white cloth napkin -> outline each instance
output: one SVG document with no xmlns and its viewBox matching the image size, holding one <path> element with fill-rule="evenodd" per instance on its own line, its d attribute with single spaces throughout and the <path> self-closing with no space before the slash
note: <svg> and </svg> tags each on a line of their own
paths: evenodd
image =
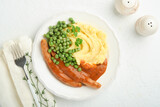
<svg viewBox="0 0 160 107">
<path fill-rule="evenodd" d="M 20 46 L 24 53 L 28 53 L 27 57 L 26 55 L 27 61 L 27 65 L 25 65 L 26 72 L 33 81 L 32 83 L 34 84 L 36 88 L 34 88 L 36 93 L 37 93 L 37 97 L 41 103 L 42 107 L 45 105 L 49 107 L 54 107 L 56 103 L 54 98 L 52 94 L 47 91 L 39 81 L 34 72 L 32 69 L 32 64 L 30 55 L 31 53 L 32 47 L 32 43 L 31 39 L 25 36 L 23 37 L 21 37 L 17 40 L 11 40 L 4 44 L 2 49 L 0 52 L 0 105 L 1 103 L 0 107 L 20 107 L 22 106 L 27 107 L 31 107 L 35 106 L 35 104 L 31 93 L 27 83 L 25 80 L 24 76 L 24 72 L 23 69 L 15 65 L 12 55 L 10 47 L 14 42 L 17 42 Z M 27 68 L 28 66 L 28 70 Z"/>
</svg>

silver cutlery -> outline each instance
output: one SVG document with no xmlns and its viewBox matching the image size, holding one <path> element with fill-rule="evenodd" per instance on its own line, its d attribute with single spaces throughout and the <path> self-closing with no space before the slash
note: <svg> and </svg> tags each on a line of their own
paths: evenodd
<svg viewBox="0 0 160 107">
<path fill-rule="evenodd" d="M 25 72 L 24 66 L 26 62 L 26 58 L 24 54 L 17 43 L 14 43 L 11 47 L 11 51 L 16 65 L 22 68 L 23 70 L 28 84 L 33 97 L 37 106 L 38 107 L 40 107 L 40 104 L 34 90 L 31 84 L 30 80 L 27 75 L 26 70 Z"/>
</svg>

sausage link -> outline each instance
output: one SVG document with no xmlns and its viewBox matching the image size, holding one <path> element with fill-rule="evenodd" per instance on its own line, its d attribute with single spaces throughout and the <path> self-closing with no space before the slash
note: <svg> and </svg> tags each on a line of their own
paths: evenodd
<svg viewBox="0 0 160 107">
<path fill-rule="evenodd" d="M 81 83 L 73 81 L 72 79 L 65 74 L 64 73 L 60 68 L 59 70 L 59 68 L 56 64 L 55 65 L 51 59 L 51 56 L 48 52 L 48 48 L 49 50 L 47 42 L 45 39 L 42 39 L 41 42 L 41 48 L 44 59 L 49 68 L 52 72 L 56 78 L 65 84 L 66 84 L 73 87 L 80 87 L 83 85 Z"/>
<path fill-rule="evenodd" d="M 72 79 L 77 82 L 80 82 L 90 87 L 95 88 L 100 88 L 101 86 L 101 84 L 95 81 L 90 78 L 89 78 L 88 74 L 83 71 L 79 72 L 76 70 L 78 69 L 76 69 L 72 66 L 67 67 L 63 64 L 65 63 L 63 62 L 59 59 L 57 60 L 60 62 L 59 65 L 58 65 L 61 70 L 63 70 L 64 73 Z M 53 52 L 50 54 L 55 55 L 55 53 Z"/>
</svg>

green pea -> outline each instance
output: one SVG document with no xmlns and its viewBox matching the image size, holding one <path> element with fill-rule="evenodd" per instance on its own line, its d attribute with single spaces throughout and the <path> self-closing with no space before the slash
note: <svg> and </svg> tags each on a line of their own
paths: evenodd
<svg viewBox="0 0 160 107">
<path fill-rule="evenodd" d="M 57 32 L 57 35 L 60 35 L 60 32 Z"/>
<path fill-rule="evenodd" d="M 54 49 L 53 45 L 50 49 L 54 50 Z"/>
<path fill-rule="evenodd" d="M 53 39 L 56 40 L 57 40 L 57 37 L 54 36 Z"/>
<path fill-rule="evenodd" d="M 61 35 L 59 38 L 60 39 L 62 39 Z"/>
<path fill-rule="evenodd" d="M 66 57 L 64 57 L 63 59 L 65 62 L 66 58 Z"/>
<path fill-rule="evenodd" d="M 49 26 L 49 29 L 52 29 L 52 26 Z"/>
<path fill-rule="evenodd" d="M 62 43 L 63 43 L 63 40 L 59 41 Z"/>
<path fill-rule="evenodd" d="M 55 37 L 57 35 L 53 34 L 52 37 Z"/>
<path fill-rule="evenodd" d="M 73 24 L 76 22 L 74 20 L 70 22 Z"/>
<path fill-rule="evenodd" d="M 51 57 L 51 60 L 55 59 L 53 58 L 55 57 Z"/>
<path fill-rule="evenodd" d="M 56 44 L 56 41 L 53 41 L 54 44 Z"/>
<path fill-rule="evenodd" d="M 53 29 L 57 28 L 55 27 L 57 26 L 53 26 Z"/>
<path fill-rule="evenodd" d="M 51 32 L 50 35 L 53 35 L 54 33 L 53 33 L 53 29 L 50 29 L 49 32 Z M 52 33 L 53 33 L 53 34 Z"/>
<path fill-rule="evenodd" d="M 57 24 L 56 27 L 59 28 L 60 26 L 60 24 Z"/>
<path fill-rule="evenodd" d="M 54 45 L 53 42 L 49 42 L 49 46 L 53 46 Z"/>
<path fill-rule="evenodd" d="M 47 39 L 50 38 L 49 34 L 46 34 L 45 36 Z"/>
<path fill-rule="evenodd" d="M 66 46 L 66 43 L 63 43 L 63 46 Z"/>
<path fill-rule="evenodd" d="M 69 63 L 66 63 L 65 66 L 68 67 L 69 65 Z"/>
<path fill-rule="evenodd" d="M 71 65 L 72 62 L 70 60 L 69 64 Z"/>
<path fill-rule="evenodd" d="M 80 72 L 82 70 L 79 66 L 78 71 Z"/>
<path fill-rule="evenodd" d="M 52 50 L 55 52 L 56 52 L 56 49 Z"/>
<path fill-rule="evenodd" d="M 63 24 L 60 24 L 60 27 L 63 27 Z"/>
<path fill-rule="evenodd" d="M 59 40 L 58 38 L 57 43 L 60 43 L 60 39 Z"/>
<path fill-rule="evenodd" d="M 56 59 L 53 59 L 53 62 L 56 63 Z"/>
<path fill-rule="evenodd" d="M 54 32 L 58 32 L 58 31 L 57 27 L 55 30 L 54 28 Z"/>
<path fill-rule="evenodd" d="M 67 52 L 66 47 L 62 47 L 64 48 L 64 52 Z"/>
<path fill-rule="evenodd" d="M 51 38 L 50 36 L 50 42 L 54 41 L 53 40 L 52 36 Z"/>
<path fill-rule="evenodd" d="M 59 47 L 56 47 L 57 52 L 59 49 Z"/>
<path fill-rule="evenodd" d="M 74 64 L 75 63 L 71 63 L 72 67 Z"/>
<path fill-rule="evenodd" d="M 66 31 L 61 32 L 64 34 L 62 35 L 66 35 L 67 34 Z"/>
<path fill-rule="evenodd" d="M 66 53 L 65 56 L 66 57 L 70 56 Z"/>
<path fill-rule="evenodd" d="M 59 61 L 56 61 L 57 66 L 59 63 Z"/>
<path fill-rule="evenodd" d="M 63 40 L 64 44 L 66 41 L 65 37 Z"/>
<path fill-rule="evenodd" d="M 58 30 L 60 31 L 60 35 L 62 35 L 62 33 L 63 29 L 60 29 L 62 30 Z"/>
<path fill-rule="evenodd" d="M 76 60 L 74 63 L 75 64 L 77 64 Z"/>
<path fill-rule="evenodd" d="M 68 26 L 66 25 L 61 26 L 64 28 L 65 28 Z"/>
<path fill-rule="evenodd" d="M 67 36 L 63 35 L 61 36 L 64 38 Z"/>
<path fill-rule="evenodd" d="M 62 36 L 63 32 L 62 34 L 63 30 L 63 29 L 60 30 Z"/>
<path fill-rule="evenodd" d="M 59 58 L 58 54 L 56 54 L 55 57 L 56 59 Z"/>
<path fill-rule="evenodd" d="M 73 59 L 71 60 L 75 61 L 77 60 L 73 57 Z"/>
<path fill-rule="evenodd" d="M 60 27 L 59 26 L 59 30 L 62 30 L 64 28 Z"/>
<path fill-rule="evenodd" d="M 56 53 L 61 53 L 58 51 L 56 51 Z"/>
<path fill-rule="evenodd" d="M 63 48 L 63 44 L 60 43 L 61 45 L 62 46 L 58 45 L 58 46 L 61 50 Z"/>
<path fill-rule="evenodd" d="M 50 49 L 48 49 L 48 52 L 51 53 L 53 51 Z"/>
<path fill-rule="evenodd" d="M 58 20 L 57 24 L 61 24 L 63 22 L 59 21 Z"/>
<path fill-rule="evenodd" d="M 42 35 L 45 37 L 46 37 L 46 34 Z"/>
<path fill-rule="evenodd" d="M 77 70 L 78 66 L 79 65 L 74 65 L 74 69 L 75 67 Z"/>
<path fill-rule="evenodd" d="M 69 21 L 73 21 L 73 17 L 72 19 L 70 16 Z"/>
<path fill-rule="evenodd" d="M 69 40 L 69 44 L 72 44 L 71 40 L 70 42 Z"/>
<path fill-rule="evenodd" d="M 69 50 L 68 53 L 72 53 L 72 50 Z"/>
<path fill-rule="evenodd" d="M 60 44 L 58 43 L 54 44 L 57 46 Z"/>
<path fill-rule="evenodd" d="M 61 54 L 63 51 L 64 50 L 60 50 Z"/>
<path fill-rule="evenodd" d="M 81 48 L 77 48 L 77 51 L 81 50 L 79 49 Z"/>
<path fill-rule="evenodd" d="M 65 55 L 61 55 L 62 59 L 64 56 Z"/>
<path fill-rule="evenodd" d="M 63 48 L 61 45 L 60 49 L 62 50 Z"/>
<path fill-rule="evenodd" d="M 65 24 L 65 21 L 62 21 L 62 24 Z"/>
<path fill-rule="evenodd" d="M 72 53 L 69 53 L 70 58 L 72 55 Z"/>
<path fill-rule="evenodd" d="M 63 61 L 63 57 L 59 58 Z"/>
<path fill-rule="evenodd" d="M 63 55 L 60 53 L 57 55 L 60 57 Z"/>
<path fill-rule="evenodd" d="M 75 50 L 73 48 L 72 53 L 75 53 Z"/>
<path fill-rule="evenodd" d="M 63 46 L 61 45 L 63 44 L 59 44 L 59 47 Z"/>
<path fill-rule="evenodd" d="M 70 31 L 70 29 L 65 30 L 69 33 Z"/>
<path fill-rule="evenodd" d="M 69 45 L 67 45 L 66 48 L 67 50 L 69 47 Z"/>
<path fill-rule="evenodd" d="M 69 45 L 69 42 L 65 43 L 68 45 Z"/>
<path fill-rule="evenodd" d="M 65 40 L 70 41 L 70 39 L 68 38 Z"/>
<path fill-rule="evenodd" d="M 77 52 L 77 49 L 74 49 L 75 52 Z"/>
<path fill-rule="evenodd" d="M 72 60 L 72 57 L 70 57 L 66 58 L 70 61 Z"/>
<path fill-rule="evenodd" d="M 53 35 L 53 32 L 49 32 L 50 35 Z"/>
<path fill-rule="evenodd" d="M 67 27 L 71 27 L 71 24 L 67 24 Z"/>
<path fill-rule="evenodd" d="M 65 60 L 62 62 L 67 63 L 67 61 Z"/>
</svg>

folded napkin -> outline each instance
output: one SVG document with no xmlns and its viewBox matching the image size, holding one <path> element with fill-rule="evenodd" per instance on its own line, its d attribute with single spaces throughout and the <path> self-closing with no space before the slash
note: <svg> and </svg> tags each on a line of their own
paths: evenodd
<svg viewBox="0 0 160 107">
<path fill-rule="evenodd" d="M 3 47 L 0 51 L 0 107 L 23 107 L 21 106 L 28 107 L 32 107 L 36 106 L 31 93 L 29 87 L 25 78 L 23 69 L 15 65 L 12 54 L 10 50 L 10 46 L 14 43 L 17 42 L 24 53 L 26 53 L 27 63 L 26 61 L 25 68 L 26 72 L 28 75 L 36 94 L 41 106 L 44 107 L 54 107 L 56 106 L 56 102 L 52 94 L 45 89 L 43 85 L 39 82 L 38 78 L 35 74 L 32 68 L 32 59 L 31 57 L 32 43 L 31 39 L 25 36 L 23 37 L 21 37 L 17 40 L 12 41 L 14 40 L 9 41 L 3 45 Z"/>
</svg>

